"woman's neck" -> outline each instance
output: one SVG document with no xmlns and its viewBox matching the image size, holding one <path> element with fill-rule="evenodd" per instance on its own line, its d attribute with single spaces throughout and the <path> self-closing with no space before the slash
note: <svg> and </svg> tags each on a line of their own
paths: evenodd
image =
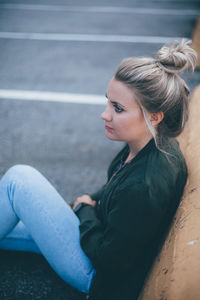
<svg viewBox="0 0 200 300">
<path fill-rule="evenodd" d="M 133 159 L 141 149 L 145 147 L 148 142 L 152 139 L 152 135 L 151 135 L 149 136 L 148 136 L 144 139 L 139 141 L 138 143 L 132 142 L 128 143 L 130 151 L 128 156 L 125 162 L 127 162 Z"/>
</svg>

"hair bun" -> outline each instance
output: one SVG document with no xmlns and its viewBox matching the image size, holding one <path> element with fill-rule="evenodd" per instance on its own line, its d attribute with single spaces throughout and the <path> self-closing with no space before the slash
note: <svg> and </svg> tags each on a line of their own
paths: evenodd
<svg viewBox="0 0 200 300">
<path fill-rule="evenodd" d="M 157 61 L 159 64 L 166 72 L 175 74 L 180 72 L 184 72 L 185 70 L 192 69 L 192 71 L 194 71 L 197 61 L 197 54 L 190 46 L 191 42 L 190 40 L 186 41 L 184 39 L 179 42 L 175 41 L 168 46 L 163 46 L 157 53 Z"/>
</svg>

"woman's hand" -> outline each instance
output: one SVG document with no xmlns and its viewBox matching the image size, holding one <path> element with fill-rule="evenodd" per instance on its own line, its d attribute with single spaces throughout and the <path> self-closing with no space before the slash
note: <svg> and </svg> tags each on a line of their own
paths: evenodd
<svg viewBox="0 0 200 300">
<path fill-rule="evenodd" d="M 85 194 L 86 195 L 83 195 L 77 198 L 73 205 L 73 211 L 79 203 L 85 203 L 90 205 L 94 207 L 96 206 L 96 201 L 92 200 L 92 199 L 89 195 Z"/>
</svg>

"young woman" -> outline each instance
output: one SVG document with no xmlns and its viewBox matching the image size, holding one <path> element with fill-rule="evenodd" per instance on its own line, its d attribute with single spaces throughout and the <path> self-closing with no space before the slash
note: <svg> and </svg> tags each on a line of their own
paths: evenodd
<svg viewBox="0 0 200 300">
<path fill-rule="evenodd" d="M 196 54 L 185 40 L 177 44 L 173 44 L 168 47 L 164 46 L 158 51 L 157 59 L 149 58 L 129 58 L 122 61 L 115 75 L 109 83 L 106 95 L 109 103 L 101 116 L 105 123 L 106 136 L 112 140 L 117 140 L 127 142 L 125 146 L 113 160 L 108 170 L 108 179 L 105 185 L 98 191 L 92 195 L 84 195 L 76 200 L 72 210 L 46 179 L 36 170 L 31 167 L 23 165 L 18 165 L 9 169 L 0 181 L 0 235 L 2 248 L 30 251 L 42 253 L 52 267 L 68 284 L 89 295 L 89 299 L 100 300 L 132 300 L 137 299 L 147 273 L 151 265 L 179 203 L 186 182 L 187 174 L 185 162 L 178 145 L 174 138 L 180 134 L 184 127 L 188 114 L 188 106 L 189 88 L 177 73 L 190 68 L 194 69 L 196 61 Z"/>
</svg>

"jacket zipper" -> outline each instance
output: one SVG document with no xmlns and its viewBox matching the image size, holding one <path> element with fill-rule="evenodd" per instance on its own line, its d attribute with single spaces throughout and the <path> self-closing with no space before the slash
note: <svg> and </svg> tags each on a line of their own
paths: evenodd
<svg viewBox="0 0 200 300">
<path fill-rule="evenodd" d="M 106 184 L 107 187 L 113 179 L 122 169 L 126 164 L 122 161 L 121 162 L 119 169 L 113 173 L 113 174 L 109 180 Z"/>
</svg>

